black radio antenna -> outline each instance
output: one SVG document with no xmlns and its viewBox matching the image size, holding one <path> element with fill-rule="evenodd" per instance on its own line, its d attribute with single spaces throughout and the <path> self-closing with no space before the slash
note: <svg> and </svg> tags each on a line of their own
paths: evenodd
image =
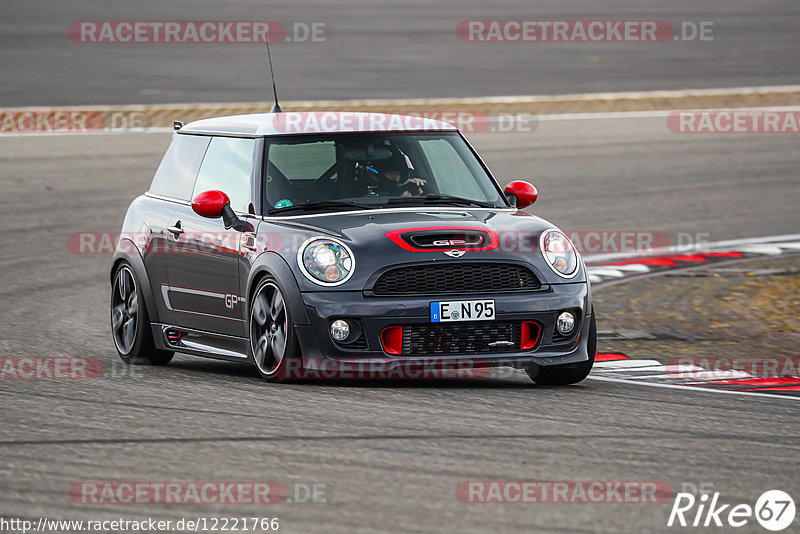
<svg viewBox="0 0 800 534">
<path fill-rule="evenodd" d="M 282 112 L 282 108 L 280 106 L 278 102 L 278 98 L 273 68 L 270 52 L 268 30 L 265 34 L 265 43 L 268 56 L 269 71 L 270 73 L 272 84 L 274 99 L 274 104 L 271 110 L 272 113 Z"/>
</svg>

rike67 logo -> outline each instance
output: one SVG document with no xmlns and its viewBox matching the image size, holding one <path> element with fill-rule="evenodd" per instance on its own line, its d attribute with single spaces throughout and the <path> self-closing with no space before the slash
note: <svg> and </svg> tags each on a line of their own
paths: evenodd
<svg viewBox="0 0 800 534">
<path fill-rule="evenodd" d="M 677 494 L 667 523 L 668 527 L 677 526 L 688 527 L 730 527 L 737 528 L 750 524 L 754 520 L 762 527 L 771 531 L 781 531 L 790 526 L 795 518 L 795 503 L 790 495 L 780 490 L 768 490 L 758 497 L 753 507 L 747 503 L 731 504 L 720 501 L 720 492 L 704 493 L 697 497 L 693 494 L 681 492 Z"/>
</svg>

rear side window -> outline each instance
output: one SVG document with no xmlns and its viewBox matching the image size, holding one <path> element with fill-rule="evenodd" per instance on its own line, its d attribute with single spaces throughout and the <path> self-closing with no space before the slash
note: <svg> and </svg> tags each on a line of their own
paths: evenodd
<svg viewBox="0 0 800 534">
<path fill-rule="evenodd" d="M 209 190 L 220 190 L 227 194 L 230 199 L 231 208 L 236 211 L 247 213 L 250 200 L 250 187 L 254 161 L 255 139 L 239 138 L 214 137 L 203 159 L 194 189 L 193 195 Z"/>
<path fill-rule="evenodd" d="M 309 181 L 316 180 L 336 162 L 336 150 L 334 140 L 313 143 L 291 144 L 285 144 L 273 143 L 270 147 L 268 156 L 270 165 L 275 167 L 290 181 Z"/>
<path fill-rule="evenodd" d="M 151 193 L 181 200 L 190 200 L 195 179 L 202 160 L 210 141 L 210 137 L 176 134 L 157 171 L 150 188 Z"/>
</svg>

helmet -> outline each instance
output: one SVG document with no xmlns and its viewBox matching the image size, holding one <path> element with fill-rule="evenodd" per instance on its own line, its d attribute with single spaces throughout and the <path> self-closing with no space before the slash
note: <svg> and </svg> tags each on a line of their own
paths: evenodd
<svg viewBox="0 0 800 534">
<path fill-rule="evenodd" d="M 393 151 L 392 155 L 387 159 L 375 162 L 374 166 L 380 173 L 385 174 L 392 171 L 402 172 L 407 170 L 413 168 L 409 159 L 409 158 L 398 149 Z"/>
</svg>

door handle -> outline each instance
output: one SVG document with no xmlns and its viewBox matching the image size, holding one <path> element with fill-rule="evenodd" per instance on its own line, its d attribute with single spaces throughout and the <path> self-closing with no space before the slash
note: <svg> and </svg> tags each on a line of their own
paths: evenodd
<svg viewBox="0 0 800 534">
<path fill-rule="evenodd" d="M 184 233 L 184 231 L 181 227 L 181 222 L 180 220 L 176 222 L 174 226 L 170 226 L 166 228 L 167 230 L 173 234 L 179 235 Z"/>
</svg>

